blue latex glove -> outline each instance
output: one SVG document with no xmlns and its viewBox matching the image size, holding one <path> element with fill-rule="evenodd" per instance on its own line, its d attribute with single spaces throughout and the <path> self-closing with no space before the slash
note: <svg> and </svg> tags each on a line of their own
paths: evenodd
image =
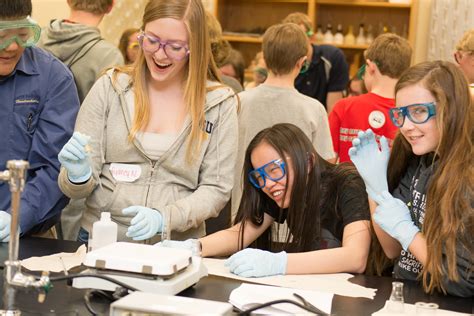
<svg viewBox="0 0 474 316">
<path fill-rule="evenodd" d="M 151 238 L 162 231 L 163 227 L 163 218 L 160 212 L 156 210 L 147 207 L 141 206 L 130 206 L 130 207 L 123 209 L 122 212 L 125 215 L 135 215 L 131 221 L 130 226 L 127 231 L 126 236 L 131 238 L 134 240 L 143 240 Z"/>
<path fill-rule="evenodd" d="M 88 144 L 90 137 L 75 131 L 73 135 L 70 139 L 63 147 L 59 153 L 58 158 L 60 162 L 66 169 L 68 173 L 68 177 L 71 182 L 75 183 L 79 183 L 87 181 L 91 177 L 92 171 L 89 161 L 87 153 L 85 147 Z"/>
<path fill-rule="evenodd" d="M 0 242 L 8 242 L 9 240 L 10 235 L 10 231 L 11 215 L 8 213 L 4 211 L 0 211 Z"/>
<path fill-rule="evenodd" d="M 155 244 L 155 246 L 172 248 L 183 249 L 189 250 L 192 251 L 193 256 L 201 256 L 201 244 L 199 240 L 197 239 L 188 239 L 184 241 L 169 240 L 165 240 Z"/>
<path fill-rule="evenodd" d="M 377 195 L 380 195 L 384 191 L 388 191 L 387 174 L 387 167 L 390 154 L 390 151 L 387 140 L 383 135 L 380 139 L 381 150 L 380 151 L 372 130 L 369 129 L 365 132 L 359 132 L 357 137 L 352 142 L 353 146 L 349 149 L 348 153 L 351 159 L 365 183 L 367 192 L 370 198 L 377 201 Z"/>
<path fill-rule="evenodd" d="M 373 216 L 376 223 L 386 232 L 391 236 L 399 241 L 404 250 L 406 251 L 420 229 L 416 226 L 411 217 L 410 212 L 406 204 L 399 199 L 394 198 L 388 191 L 384 191 L 379 197 L 378 202 L 377 200 L 378 205 Z"/>
<path fill-rule="evenodd" d="M 287 259 L 287 253 L 283 251 L 279 253 L 274 253 L 267 251 L 257 249 L 247 248 L 236 253 L 225 261 L 225 266 L 229 266 L 230 272 L 243 277 L 259 277 L 284 274 L 286 273 Z"/>
</svg>

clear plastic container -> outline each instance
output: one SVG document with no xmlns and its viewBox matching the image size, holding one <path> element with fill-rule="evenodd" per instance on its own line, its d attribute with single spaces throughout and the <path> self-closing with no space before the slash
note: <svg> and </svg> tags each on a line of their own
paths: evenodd
<svg viewBox="0 0 474 316">
<path fill-rule="evenodd" d="M 89 250 L 94 250 L 108 245 L 117 241 L 117 224 L 111 220 L 111 216 L 109 212 L 102 212 L 101 217 L 99 221 L 94 222 L 92 229 L 92 233 L 91 238 L 89 241 Z"/>
</svg>

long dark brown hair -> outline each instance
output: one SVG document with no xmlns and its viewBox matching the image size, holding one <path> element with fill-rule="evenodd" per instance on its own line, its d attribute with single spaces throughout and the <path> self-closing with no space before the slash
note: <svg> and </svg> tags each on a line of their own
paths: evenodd
<svg viewBox="0 0 474 316">
<path fill-rule="evenodd" d="M 286 168 L 287 176 L 293 176 L 293 186 L 289 197 L 285 195 L 283 199 L 290 199 L 286 220 L 289 229 L 282 247 L 285 251 L 299 252 L 315 250 L 315 245 L 319 245 L 321 234 L 321 218 L 320 207 L 323 201 L 329 205 L 337 205 L 337 201 L 330 201 L 337 198 L 339 188 L 330 186 L 321 188 L 323 174 L 327 171 L 338 169 L 335 174 L 344 177 L 351 173 L 357 175 L 354 168 L 347 164 L 336 166 L 328 162 L 319 156 L 307 136 L 295 125 L 285 123 L 275 125 L 259 132 L 250 143 L 246 151 L 243 171 L 244 181 L 243 194 L 236 218 L 235 223 L 242 223 L 239 234 L 239 249 L 243 248 L 243 240 L 245 224 L 248 221 L 257 226 L 262 225 L 265 210 L 272 206 L 280 211 L 280 217 L 283 210 L 278 208 L 275 203 L 260 189 L 255 188 L 247 179 L 247 173 L 254 169 L 251 163 L 251 154 L 258 145 L 266 143 L 274 148 L 286 165 L 291 161 L 292 168 Z M 268 229 L 251 245 L 260 249 L 276 250 L 272 237 L 272 229 Z M 362 180 L 357 177 L 362 186 Z M 338 181 L 330 181 L 334 183 Z"/>
<path fill-rule="evenodd" d="M 472 237 L 474 214 L 471 204 L 473 196 L 473 161 L 474 157 L 473 148 L 473 105 L 466 79 L 462 72 L 452 63 L 443 61 L 434 61 L 421 63 L 410 68 L 402 74 L 395 88 L 396 95 L 401 89 L 409 86 L 420 85 L 429 91 L 436 100 L 436 121 L 440 136 L 439 143 L 433 156 L 437 163 L 428 185 L 425 218 L 422 230 L 427 242 L 427 260 L 422 273 L 424 291 L 429 292 L 436 290 L 446 292 L 441 281 L 446 277 L 454 281 L 459 281 L 457 267 L 456 251 L 459 244 L 467 250 L 472 258 L 473 250 Z M 410 162 L 420 159 L 412 151 L 411 147 L 402 135 L 398 134 L 394 142 L 388 168 L 388 175 L 389 187 L 391 191 L 398 185 Z M 447 262 L 447 271 L 443 266 Z M 446 255 L 444 259 L 443 249 Z"/>
</svg>

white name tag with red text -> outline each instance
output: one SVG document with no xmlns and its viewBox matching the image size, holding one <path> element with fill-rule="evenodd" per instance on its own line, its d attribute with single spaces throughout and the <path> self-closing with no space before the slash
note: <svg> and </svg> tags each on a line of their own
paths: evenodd
<svg viewBox="0 0 474 316">
<path fill-rule="evenodd" d="M 141 167 L 138 165 L 126 164 L 112 163 L 110 166 L 110 171 L 115 180 L 121 182 L 133 182 L 139 178 L 141 174 Z"/>
</svg>

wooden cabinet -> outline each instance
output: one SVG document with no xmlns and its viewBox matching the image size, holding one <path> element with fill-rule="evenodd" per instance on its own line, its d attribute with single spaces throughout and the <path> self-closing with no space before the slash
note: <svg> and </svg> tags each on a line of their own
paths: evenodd
<svg viewBox="0 0 474 316">
<path fill-rule="evenodd" d="M 214 0 L 214 12 L 222 25 L 224 36 L 232 45 L 236 49 L 242 52 L 248 66 L 257 52 L 261 50 L 261 36 L 268 27 L 281 21 L 289 14 L 293 12 L 302 12 L 309 16 L 315 27 L 320 23 L 325 31 L 328 22 L 333 26 L 333 33 L 339 23 L 343 26 L 344 36 L 347 32 L 348 28 L 351 24 L 357 37 L 360 23 L 364 23 L 366 31 L 371 24 L 374 35 L 378 34 L 383 26 L 401 35 L 405 34 L 413 45 L 414 44 L 415 16 L 416 0 L 411 0 L 411 4 L 395 3 L 390 3 L 386 1 L 368 0 Z M 368 47 L 364 45 L 334 45 L 343 49 L 351 67 L 351 75 L 355 73 L 361 62 L 362 51 Z"/>
</svg>

